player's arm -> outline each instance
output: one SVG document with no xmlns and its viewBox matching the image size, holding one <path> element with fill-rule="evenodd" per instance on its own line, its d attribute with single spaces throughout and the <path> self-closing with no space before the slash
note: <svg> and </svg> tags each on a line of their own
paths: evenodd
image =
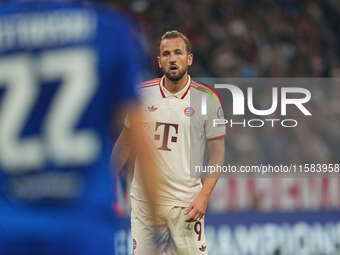
<svg viewBox="0 0 340 255">
<path fill-rule="evenodd" d="M 208 154 L 209 154 L 209 160 L 208 165 L 214 167 L 217 165 L 222 166 L 224 162 L 224 155 L 225 149 L 224 142 L 225 130 L 225 126 L 214 126 L 214 119 L 219 119 L 223 118 L 223 111 L 222 104 L 217 94 L 217 92 L 211 91 L 213 93 L 208 93 L 207 100 L 207 118 L 205 122 L 204 127 L 206 137 Z M 200 192 L 194 199 L 190 204 L 188 209 L 186 211 L 187 215 L 186 221 L 194 221 L 201 218 L 205 214 L 208 203 L 208 200 L 216 184 L 219 177 L 219 173 L 207 173 L 206 177 L 203 183 L 203 186 Z"/>
<path fill-rule="evenodd" d="M 129 134 L 129 129 L 125 127 L 124 127 L 113 148 L 111 158 L 112 160 L 115 164 L 115 169 L 118 173 L 121 170 L 126 163 L 129 158 L 131 151 L 131 146 L 129 143 L 129 138 L 128 140 Z"/>
<path fill-rule="evenodd" d="M 208 151 L 210 160 L 209 161 L 209 166 L 222 166 L 224 162 L 225 147 L 224 142 L 224 138 L 218 138 L 220 139 L 210 140 L 207 143 Z M 220 175 L 220 173 L 216 171 L 217 172 L 211 172 L 207 173 L 207 175 L 204 181 L 201 193 L 208 197 L 210 197 L 211 194 L 217 182 Z"/>
<path fill-rule="evenodd" d="M 150 208 L 152 212 L 152 219 L 156 214 L 156 205 L 158 201 L 158 189 L 159 191 L 158 182 L 158 175 L 159 171 L 158 171 L 154 156 L 152 151 L 151 144 L 146 133 L 145 129 L 143 128 L 144 118 L 140 109 L 137 105 L 133 105 L 128 107 L 129 125 L 128 133 L 123 130 L 124 133 L 120 140 L 118 145 L 116 144 L 114 150 L 120 151 L 121 155 L 124 157 L 133 150 L 138 158 L 138 162 L 140 166 L 140 175 L 142 180 L 142 184 L 146 195 L 150 203 Z"/>
<path fill-rule="evenodd" d="M 185 218 L 187 222 L 194 221 L 199 219 L 205 214 L 208 203 L 209 198 L 218 180 L 220 173 L 215 172 L 213 173 L 208 173 L 204 181 L 203 186 L 200 192 L 196 197 L 190 204 L 188 208 L 185 213 L 189 215 Z M 224 162 L 224 155 L 225 151 L 224 138 L 220 138 L 216 139 L 207 141 L 207 147 L 209 155 L 209 166 L 213 166 L 216 167 L 217 165 L 222 166 Z"/>
</svg>

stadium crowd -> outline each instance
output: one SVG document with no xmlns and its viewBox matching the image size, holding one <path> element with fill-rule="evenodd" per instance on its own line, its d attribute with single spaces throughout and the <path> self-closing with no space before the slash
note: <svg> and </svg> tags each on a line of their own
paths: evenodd
<svg viewBox="0 0 340 255">
<path fill-rule="evenodd" d="M 191 71 L 193 76 L 232 77 L 329 77 L 339 75 L 339 46 L 338 42 L 340 5 L 336 0 L 317 1 L 301 0 L 261 0 L 257 1 L 245 0 L 198 0 L 176 1 L 134 0 L 130 6 L 133 13 L 137 15 L 142 27 L 149 53 L 153 61 L 158 53 L 158 46 L 160 35 L 165 31 L 175 29 L 179 30 L 188 36 L 192 43 L 195 56 L 195 63 Z"/>
</svg>

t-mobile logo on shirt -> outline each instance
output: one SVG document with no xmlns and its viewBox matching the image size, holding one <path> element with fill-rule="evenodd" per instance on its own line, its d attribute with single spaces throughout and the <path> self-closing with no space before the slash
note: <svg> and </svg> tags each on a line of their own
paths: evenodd
<svg viewBox="0 0 340 255">
<path fill-rule="evenodd" d="M 159 126 L 164 126 L 163 138 L 161 147 L 157 148 L 157 149 L 161 150 L 170 151 L 172 150 L 168 148 L 169 134 L 171 128 L 172 126 L 175 130 L 176 134 L 178 134 L 178 124 L 174 124 L 162 122 L 156 122 L 155 131 L 157 131 Z M 171 142 L 176 143 L 177 141 L 177 136 L 171 136 Z M 159 134 L 155 134 L 154 137 L 155 140 L 160 140 L 160 138 L 161 138 Z"/>
</svg>

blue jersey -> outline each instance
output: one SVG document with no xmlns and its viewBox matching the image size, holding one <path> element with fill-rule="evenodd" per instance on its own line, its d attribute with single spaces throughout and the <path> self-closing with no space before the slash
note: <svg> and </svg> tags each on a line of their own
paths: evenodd
<svg viewBox="0 0 340 255">
<path fill-rule="evenodd" d="M 129 23 L 120 14 L 106 10 L 82 5 L 40 1 L 38 2 L 13 2 L 1 6 L 0 15 L 0 254 L 15 253 L 18 247 L 30 247 L 32 253 L 37 254 L 41 251 L 47 254 L 55 254 L 47 249 L 53 248 L 57 254 L 107 254 L 102 252 L 108 247 L 108 254 L 113 254 L 109 247 L 113 246 L 111 229 L 116 225 L 112 218 L 112 178 L 109 161 L 112 147 L 111 131 L 113 113 L 122 102 L 136 99 L 135 86 L 141 72 L 142 58 L 140 48 Z M 68 247 L 67 251 L 60 252 L 56 247 Z M 78 241 L 84 246 L 80 251 L 76 245 Z M 39 250 L 27 244 L 38 244 Z M 88 244 L 98 242 L 95 246 Z M 90 241 L 83 241 L 88 237 Z M 101 245 L 103 250 L 98 249 Z"/>
</svg>

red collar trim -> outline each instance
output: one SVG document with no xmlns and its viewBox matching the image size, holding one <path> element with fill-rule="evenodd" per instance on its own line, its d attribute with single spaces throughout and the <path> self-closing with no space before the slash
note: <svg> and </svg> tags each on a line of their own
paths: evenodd
<svg viewBox="0 0 340 255">
<path fill-rule="evenodd" d="M 164 76 L 160 79 L 159 83 L 160 91 L 163 98 L 166 98 L 166 96 L 162 88 L 162 82 L 164 86 L 164 78 L 163 78 Z M 188 87 L 185 92 L 184 92 L 180 98 L 180 99 L 184 99 L 184 98 L 187 94 L 191 86 L 192 82 L 191 76 L 190 78 L 190 83 Z"/>
<path fill-rule="evenodd" d="M 162 88 L 162 84 L 161 86 L 162 82 L 160 80 L 159 84 L 160 92 L 163 98 L 166 98 L 166 96 Z"/>
<path fill-rule="evenodd" d="M 191 79 L 190 82 L 190 83 L 188 87 L 184 93 L 181 97 L 180 99 L 184 99 L 184 98 L 187 94 L 190 88 L 192 81 Z"/>
</svg>

